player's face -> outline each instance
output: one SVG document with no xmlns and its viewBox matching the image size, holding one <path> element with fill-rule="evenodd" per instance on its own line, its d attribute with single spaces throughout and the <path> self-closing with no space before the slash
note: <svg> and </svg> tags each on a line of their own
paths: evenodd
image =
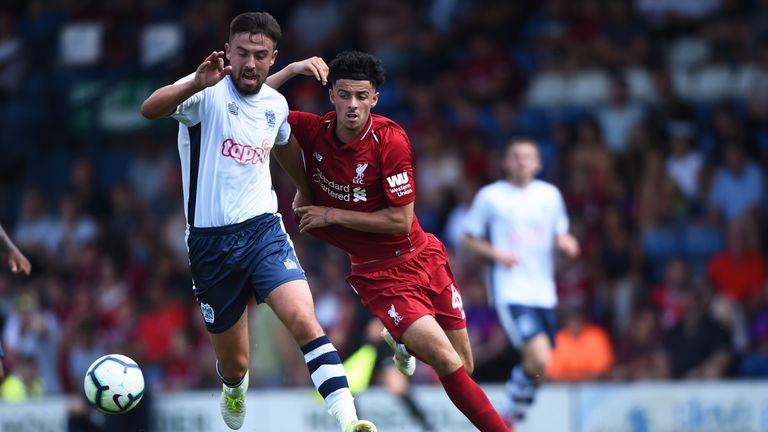
<svg viewBox="0 0 768 432">
<path fill-rule="evenodd" d="M 225 51 L 227 59 L 232 67 L 231 76 L 235 86 L 239 92 L 245 95 L 250 95 L 258 93 L 268 74 L 269 69 L 273 64 L 278 53 L 274 48 L 274 41 L 262 34 L 237 33 L 229 43 L 225 44 Z"/>
<path fill-rule="evenodd" d="M 371 109 L 376 105 L 379 95 L 372 86 L 371 82 L 366 80 L 361 81 L 357 80 L 339 79 L 333 86 L 329 92 L 331 101 L 335 106 L 337 117 L 337 129 L 345 135 L 352 134 L 352 138 L 360 132 L 367 122 L 369 118 Z"/>
<path fill-rule="evenodd" d="M 531 181 L 539 171 L 541 167 L 541 162 L 537 147 L 530 143 L 517 143 L 509 148 L 506 155 L 504 164 L 507 174 L 512 181 L 516 183 L 527 183 Z"/>
</svg>

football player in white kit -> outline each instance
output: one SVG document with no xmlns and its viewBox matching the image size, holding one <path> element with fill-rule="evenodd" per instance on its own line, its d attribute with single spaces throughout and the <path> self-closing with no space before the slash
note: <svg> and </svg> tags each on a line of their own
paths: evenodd
<svg viewBox="0 0 768 432">
<path fill-rule="evenodd" d="M 178 145 L 180 154 L 188 230 L 186 234 L 194 292 L 217 356 L 217 371 L 223 383 L 220 407 L 225 422 L 232 430 L 241 428 L 245 417 L 245 395 L 248 385 L 249 344 L 246 309 L 250 298 L 267 303 L 286 326 L 302 350 L 313 382 L 344 431 L 371 432 L 377 430 L 372 423 L 358 419 L 341 360 L 317 320 L 309 287 L 277 209 L 277 200 L 271 184 L 269 157 L 273 150 L 277 157 L 290 137 L 287 102 L 281 94 L 263 83 L 277 55 L 276 45 L 281 36 L 280 26 L 268 12 L 238 14 L 231 22 L 229 40 L 222 51 L 211 53 L 193 73 L 173 84 L 158 89 L 144 101 L 140 112 L 149 120 L 170 116 L 179 121 Z M 315 69 L 315 76 L 322 81 L 327 75 L 326 64 L 309 59 L 302 66 Z"/>
<path fill-rule="evenodd" d="M 578 241 L 568 232 L 569 221 L 561 194 L 555 186 L 534 178 L 542 167 L 538 146 L 532 139 L 512 139 L 508 146 L 503 163 L 506 178 L 485 186 L 479 190 L 465 218 L 464 227 L 465 234 L 463 243 L 467 248 L 490 262 L 490 295 L 502 325 L 511 341 L 521 354 L 521 364 L 514 367 L 506 387 L 510 402 L 508 413 L 511 421 L 521 421 L 533 401 L 536 389 L 542 380 L 550 357 L 557 329 L 555 311 L 557 301 L 554 274 L 555 253 L 559 251 L 570 257 L 577 257 L 580 251 Z"/>
</svg>

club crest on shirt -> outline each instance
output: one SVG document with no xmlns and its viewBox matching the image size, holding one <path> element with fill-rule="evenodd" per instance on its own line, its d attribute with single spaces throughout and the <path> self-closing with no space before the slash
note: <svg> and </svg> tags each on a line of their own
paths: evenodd
<svg viewBox="0 0 768 432">
<path fill-rule="evenodd" d="M 354 178 L 352 179 L 352 183 L 357 184 L 363 184 L 364 182 L 364 173 L 368 166 L 368 163 L 358 163 L 356 166 L 355 171 L 356 169 L 356 174 Z"/>
<path fill-rule="evenodd" d="M 234 115 L 237 116 L 239 112 L 239 108 L 234 102 L 230 102 L 227 104 L 227 108 L 229 113 Z"/>
<path fill-rule="evenodd" d="M 276 123 L 275 112 L 271 109 L 267 109 L 265 112 L 265 116 L 267 123 L 270 128 L 274 128 Z"/>
</svg>

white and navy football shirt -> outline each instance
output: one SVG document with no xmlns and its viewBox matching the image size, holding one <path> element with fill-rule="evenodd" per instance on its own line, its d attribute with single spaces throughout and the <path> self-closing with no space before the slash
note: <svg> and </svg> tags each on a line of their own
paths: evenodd
<svg viewBox="0 0 768 432">
<path fill-rule="evenodd" d="M 269 165 L 269 157 L 272 146 L 286 144 L 290 135 L 290 127 L 287 121 L 288 107 L 285 97 L 265 84 L 256 95 L 241 95 L 235 87 L 229 75 L 220 82 L 197 93 L 179 105 L 171 116 L 180 122 L 178 137 L 178 145 L 181 162 L 185 210 L 188 226 L 199 227 L 220 227 L 242 222 L 259 215 L 277 212 L 277 199 L 273 190 Z M 180 83 L 194 79 L 193 73 L 176 82 Z"/>
<path fill-rule="evenodd" d="M 491 293 L 496 304 L 514 304 L 550 308 L 555 306 L 557 301 L 554 277 L 555 237 L 568 231 L 569 222 L 561 194 L 555 186 L 544 181 L 536 180 L 521 188 L 502 180 L 483 187 L 476 196 L 465 218 L 464 232 L 474 237 L 486 239 L 496 248 L 510 252 L 518 258 L 519 262 L 513 268 L 494 263 L 491 269 Z"/>
</svg>

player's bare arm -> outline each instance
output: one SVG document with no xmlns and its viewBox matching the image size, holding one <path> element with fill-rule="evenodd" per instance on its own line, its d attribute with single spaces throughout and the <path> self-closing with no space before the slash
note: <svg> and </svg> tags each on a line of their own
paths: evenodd
<svg viewBox="0 0 768 432">
<path fill-rule="evenodd" d="M 570 258 L 575 258 L 579 256 L 580 252 L 580 247 L 577 239 L 573 235 L 569 233 L 565 233 L 557 236 L 556 240 L 556 244 L 557 250 L 563 253 Z"/>
<path fill-rule="evenodd" d="M 514 266 L 519 262 L 517 256 L 516 256 L 510 252 L 504 251 L 494 247 L 491 243 L 482 239 L 466 234 L 463 236 L 463 245 L 474 253 L 489 261 L 497 262 L 505 266 L 510 267 Z"/>
<path fill-rule="evenodd" d="M 176 110 L 177 106 L 196 93 L 221 81 L 232 69 L 231 65 L 224 66 L 225 53 L 221 51 L 214 51 L 198 66 L 193 80 L 182 83 L 169 85 L 161 88 L 152 93 L 143 103 L 141 107 L 141 112 L 144 117 L 151 120 L 169 116 Z"/>
<path fill-rule="evenodd" d="M 292 134 L 287 144 L 283 145 L 277 145 L 272 148 L 272 154 L 282 168 L 292 179 L 297 188 L 297 199 L 294 200 L 294 208 L 311 203 L 311 193 L 307 183 L 302 150 L 298 142 Z"/>
<path fill-rule="evenodd" d="M 11 270 L 14 274 L 22 273 L 29 276 L 31 269 L 31 265 L 29 260 L 24 256 L 10 239 L 4 229 L 0 225 L 0 241 L 4 247 L 9 252 L 8 263 Z"/>
<path fill-rule="evenodd" d="M 266 81 L 266 84 L 275 89 L 277 89 L 290 79 L 299 75 L 313 76 L 323 85 L 327 85 L 328 67 L 322 58 L 316 56 L 300 61 L 291 63 L 287 66 L 279 71 L 269 76 Z"/>
<path fill-rule="evenodd" d="M 303 232 L 316 228 L 332 225 L 339 225 L 354 230 L 374 233 L 407 235 L 410 231 L 413 219 L 414 203 L 399 207 L 390 207 L 372 212 L 363 212 L 347 210 L 332 207 L 312 206 L 299 207 L 295 209 L 300 218 L 299 229 Z"/>
</svg>

